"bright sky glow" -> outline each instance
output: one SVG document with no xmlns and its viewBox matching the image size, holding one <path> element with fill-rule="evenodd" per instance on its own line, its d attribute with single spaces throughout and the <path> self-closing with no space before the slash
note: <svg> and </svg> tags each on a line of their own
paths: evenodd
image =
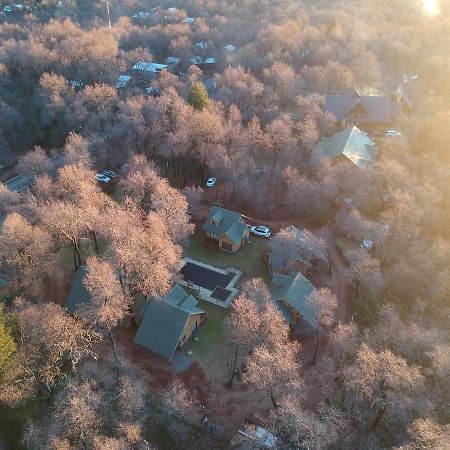
<svg viewBox="0 0 450 450">
<path fill-rule="evenodd" d="M 426 14 L 429 16 L 435 16 L 439 14 L 440 12 L 438 1 L 439 0 L 423 0 L 424 9 Z"/>
</svg>

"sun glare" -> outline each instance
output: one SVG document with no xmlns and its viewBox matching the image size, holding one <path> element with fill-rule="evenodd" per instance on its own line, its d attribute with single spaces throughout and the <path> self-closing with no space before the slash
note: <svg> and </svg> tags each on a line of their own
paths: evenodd
<svg viewBox="0 0 450 450">
<path fill-rule="evenodd" d="M 438 4 L 438 0 L 423 0 L 424 7 L 425 13 L 429 16 L 435 16 L 439 14 L 440 12 L 439 6 Z"/>
</svg>

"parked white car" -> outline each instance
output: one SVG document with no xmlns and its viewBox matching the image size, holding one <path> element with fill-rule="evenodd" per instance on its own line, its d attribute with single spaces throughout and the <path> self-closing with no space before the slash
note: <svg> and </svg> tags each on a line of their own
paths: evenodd
<svg viewBox="0 0 450 450">
<path fill-rule="evenodd" d="M 401 133 L 395 130 L 387 130 L 385 135 L 387 136 L 385 137 L 400 137 L 401 135 Z"/>
<path fill-rule="evenodd" d="M 99 173 L 95 175 L 95 178 L 98 182 L 105 183 L 105 184 L 111 181 L 111 178 L 107 176 L 102 173 Z"/>
<path fill-rule="evenodd" d="M 265 226 L 254 226 L 250 227 L 250 232 L 255 235 L 268 238 L 269 237 L 271 236 L 271 232 L 269 228 Z"/>
<path fill-rule="evenodd" d="M 212 187 L 216 184 L 217 180 L 215 177 L 211 177 L 210 179 L 209 177 L 206 183 L 207 188 L 208 187 Z"/>
</svg>

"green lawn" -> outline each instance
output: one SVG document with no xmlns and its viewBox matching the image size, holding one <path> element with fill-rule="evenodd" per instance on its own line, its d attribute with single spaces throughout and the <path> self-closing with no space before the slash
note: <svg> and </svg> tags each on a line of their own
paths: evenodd
<svg viewBox="0 0 450 450">
<path fill-rule="evenodd" d="M 265 238 L 251 237 L 251 242 L 246 243 L 237 253 L 231 253 L 215 248 L 207 247 L 201 243 L 205 235 L 203 230 L 198 226 L 194 235 L 190 237 L 189 244 L 184 247 L 184 256 L 215 266 L 222 269 L 229 268 L 236 268 L 244 273 L 240 280 L 239 284 L 254 278 L 262 278 L 269 283 L 270 279 L 270 274 L 261 261 L 261 253 L 269 247 Z"/>
<path fill-rule="evenodd" d="M 72 245 L 65 245 L 59 249 L 59 254 L 64 268 L 68 270 L 74 270 L 74 253 Z M 95 248 L 93 240 L 87 239 L 83 239 L 80 244 L 80 251 L 82 262 L 82 264 L 85 264 L 86 258 L 95 255 Z M 104 241 L 98 240 L 98 244 L 100 255 L 105 254 L 106 246 Z"/>
<path fill-rule="evenodd" d="M 208 313 L 208 319 L 197 329 L 188 343 L 183 349 L 185 352 L 192 350 L 194 359 L 200 359 L 204 364 L 208 365 L 208 364 L 214 356 L 214 354 L 211 350 L 223 344 L 225 337 L 225 333 L 223 325 L 223 321 L 227 314 L 228 310 L 202 300 L 199 300 L 199 304 L 197 306 Z M 195 337 L 199 337 L 199 341 L 195 341 Z"/>
<path fill-rule="evenodd" d="M 203 245 L 204 231 L 199 227 L 184 248 L 184 256 L 206 263 L 219 268 L 234 268 L 242 271 L 243 275 L 240 279 L 238 285 L 252 278 L 263 278 L 266 282 L 270 282 L 270 274 L 261 261 L 261 253 L 268 247 L 268 243 L 262 238 L 253 237 L 250 242 L 246 244 L 236 253 L 229 253 L 216 248 L 207 247 Z M 202 366 L 210 368 L 217 365 L 217 352 L 212 349 L 223 349 L 227 342 L 223 321 L 230 311 L 200 299 L 198 307 L 208 312 L 208 318 L 194 334 L 183 350 L 186 352 L 191 350 L 193 359 L 200 362 Z M 196 296 L 196 292 L 191 291 L 192 295 Z M 200 338 L 195 342 L 195 337 Z"/>
</svg>

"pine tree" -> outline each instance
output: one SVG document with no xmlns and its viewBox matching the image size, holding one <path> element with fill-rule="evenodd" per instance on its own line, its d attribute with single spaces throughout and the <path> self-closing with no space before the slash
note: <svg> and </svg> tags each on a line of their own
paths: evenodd
<svg viewBox="0 0 450 450">
<path fill-rule="evenodd" d="M 188 95 L 188 103 L 193 106 L 197 110 L 203 110 L 207 106 L 208 102 L 208 94 L 204 84 L 199 82 L 196 82 L 191 85 Z"/>
<path fill-rule="evenodd" d="M 11 330 L 7 323 L 7 318 L 4 313 L 2 304 L 0 307 L 0 379 L 3 374 L 10 366 L 12 362 L 16 348 L 16 346 L 12 336 Z"/>
</svg>

